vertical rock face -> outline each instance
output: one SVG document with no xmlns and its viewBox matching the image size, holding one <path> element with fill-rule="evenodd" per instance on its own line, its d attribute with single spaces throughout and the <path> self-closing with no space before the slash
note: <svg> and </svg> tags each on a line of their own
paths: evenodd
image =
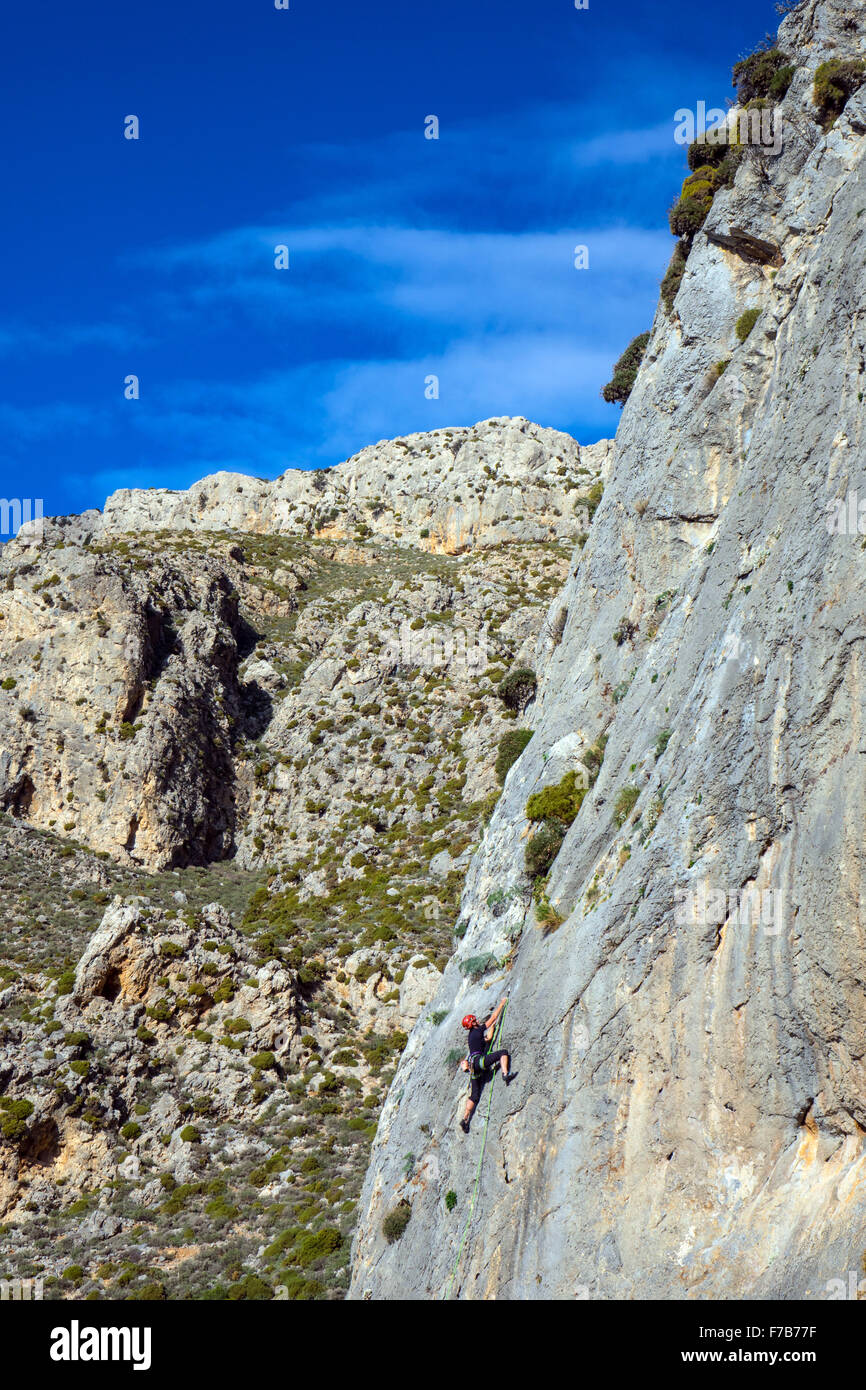
<svg viewBox="0 0 866 1390">
<path fill-rule="evenodd" d="M 553 608 L 566 613 L 558 643 L 541 635 L 533 739 L 513 769 L 466 881 L 458 949 L 427 1015 L 416 1024 L 384 1108 L 356 1236 L 352 1297 L 825 1297 L 860 1264 L 866 1244 L 866 946 L 862 905 L 864 865 L 863 541 L 855 508 L 866 492 L 863 426 L 866 392 L 866 90 L 862 87 L 827 134 L 815 123 L 811 81 L 824 60 L 866 55 L 863 14 L 849 6 L 807 2 L 783 23 L 778 42 L 798 69 L 781 109 L 784 148 L 778 158 L 745 161 L 733 189 L 717 195 L 705 230 L 697 235 L 670 319 L 660 308 L 638 381 L 623 414 L 611 476 L 580 563 Z M 467 1139 L 456 1126 L 463 1092 L 448 1051 L 462 1047 L 461 1015 L 487 1009 L 508 994 L 505 1031 L 519 1076 L 508 1089 L 494 1083 L 486 1148 L 475 1206 L 471 1205 L 488 1096 Z M 524 866 L 528 796 L 560 780 L 603 735 L 603 762 L 551 868 L 539 919 Z M 780 248 L 781 268 L 716 243 L 735 227 Z M 404 1200 L 412 1213 L 399 1243 L 386 1243 L 382 1218 Z M 753 307 L 760 317 L 742 344 L 734 326 Z M 405 1153 L 420 1156 L 406 1177 Z"/>
</svg>

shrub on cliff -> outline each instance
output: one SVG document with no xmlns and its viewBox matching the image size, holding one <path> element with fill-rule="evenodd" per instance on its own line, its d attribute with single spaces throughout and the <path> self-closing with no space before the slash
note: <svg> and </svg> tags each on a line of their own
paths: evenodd
<svg viewBox="0 0 866 1390">
<path fill-rule="evenodd" d="M 587 769 L 591 786 L 597 780 L 603 761 L 608 735 L 603 733 L 596 741 L 581 757 L 581 761 Z"/>
<path fill-rule="evenodd" d="M 401 1238 L 409 1223 L 411 1216 L 411 1205 L 407 1202 L 403 1202 L 398 1206 L 391 1210 L 385 1217 L 382 1223 L 382 1232 L 389 1244 L 393 1244 Z"/>
<path fill-rule="evenodd" d="M 33 1113 L 34 1107 L 33 1103 L 26 1099 L 14 1100 L 8 1097 L 1 1097 L 0 1102 L 0 1133 L 7 1139 L 19 1139 L 26 1130 L 25 1120 Z"/>
<path fill-rule="evenodd" d="M 674 301 L 679 290 L 685 271 L 687 263 L 687 255 L 682 242 L 678 242 L 676 246 L 671 260 L 660 287 L 661 297 L 668 314 L 672 313 Z"/>
<path fill-rule="evenodd" d="M 814 77 L 813 98 L 825 129 L 829 128 L 844 109 L 850 97 L 866 80 L 866 61 L 859 59 L 832 59 L 819 66 Z"/>
<path fill-rule="evenodd" d="M 464 959 L 460 964 L 461 971 L 466 978 L 476 981 L 498 965 L 497 957 L 492 953 L 488 952 Z"/>
<path fill-rule="evenodd" d="M 508 772 L 520 756 L 533 736 L 531 730 L 515 729 L 507 732 L 499 742 L 495 771 L 500 784 L 504 784 Z"/>
<path fill-rule="evenodd" d="M 727 146 L 721 143 L 715 144 L 709 143 L 705 136 L 697 139 L 690 145 L 687 154 L 688 167 L 695 173 L 701 168 L 716 167 L 722 164 L 727 152 Z"/>
<path fill-rule="evenodd" d="M 517 668 L 508 674 L 499 685 L 497 692 L 498 696 L 509 709 L 515 712 L 521 712 L 534 697 L 537 684 L 535 673 L 530 668 Z"/>
<path fill-rule="evenodd" d="M 713 194 L 711 191 L 694 195 L 688 193 L 680 198 L 669 212 L 669 225 L 673 235 L 690 239 L 702 228 L 712 206 Z"/>
<path fill-rule="evenodd" d="M 614 804 L 614 820 L 617 827 L 622 827 L 630 815 L 640 796 L 640 789 L 632 784 L 622 788 L 618 794 Z"/>
<path fill-rule="evenodd" d="M 528 841 L 525 850 L 525 866 L 527 874 L 533 878 L 541 877 L 549 871 L 563 843 L 567 828 L 561 821 L 549 820 L 542 823 L 541 827 Z"/>
<path fill-rule="evenodd" d="M 625 404 L 632 390 L 650 339 L 650 333 L 646 332 L 636 336 L 615 364 L 611 381 L 603 388 L 601 393 L 604 400 L 611 403 Z"/>
<path fill-rule="evenodd" d="M 761 310 L 754 308 L 744 312 L 737 321 L 735 329 L 739 342 L 744 343 L 751 333 L 760 315 Z"/>
<path fill-rule="evenodd" d="M 582 785 L 578 785 L 576 770 L 570 770 L 558 784 L 547 787 L 531 795 L 526 803 L 526 817 L 532 821 L 556 820 L 567 826 L 573 822 L 586 795 L 586 788 Z"/>
<path fill-rule="evenodd" d="M 737 89 L 737 101 L 741 106 L 757 98 L 770 98 L 780 101 L 789 88 L 795 69 L 789 62 L 787 55 L 777 48 L 762 47 L 735 65 L 733 69 L 733 84 Z"/>
</svg>

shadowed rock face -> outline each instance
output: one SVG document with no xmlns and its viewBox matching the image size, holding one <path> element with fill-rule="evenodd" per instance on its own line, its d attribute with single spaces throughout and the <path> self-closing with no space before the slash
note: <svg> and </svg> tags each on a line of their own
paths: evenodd
<svg viewBox="0 0 866 1390">
<path fill-rule="evenodd" d="M 520 1075 L 508 1090 L 496 1081 L 481 1186 L 451 1296 L 520 1298 L 827 1297 L 831 1281 L 859 1271 L 866 1242 L 866 946 L 862 908 L 864 864 L 863 536 L 828 530 L 827 502 L 866 490 L 863 425 L 866 390 L 866 88 L 824 137 L 809 102 L 814 69 L 828 57 L 866 53 L 862 16 L 850 7 L 808 3 L 783 24 L 779 42 L 799 68 L 782 110 L 786 134 L 779 159 L 744 164 L 733 190 L 716 196 L 708 228 L 724 234 L 732 224 L 781 249 L 784 265 L 776 272 L 698 235 L 670 320 L 660 309 L 638 381 L 623 414 L 610 480 L 582 558 L 556 605 L 568 609 L 560 643 L 539 642 L 535 736 L 515 767 L 469 872 L 462 908 L 463 939 L 431 1006 L 445 1021 L 418 1020 L 389 1093 L 361 1205 L 351 1297 L 443 1297 L 469 1209 L 483 1126 L 477 1118 L 467 1140 L 456 1126 L 463 1088 L 445 1058 L 463 1042 L 459 1019 L 510 995 L 504 1031 Z M 545 889 L 562 925 L 539 927 L 523 867 L 528 795 L 560 780 L 602 733 L 608 736 L 600 773 L 569 830 Z M 412 1216 L 399 1243 L 385 1243 L 382 1217 L 405 1198 Z M 502 964 L 470 985 L 460 963 L 490 953 Z M 743 345 L 734 324 L 748 307 L 762 312 Z M 404 1175 L 406 1152 L 420 1155 L 410 1177 Z"/>
</svg>

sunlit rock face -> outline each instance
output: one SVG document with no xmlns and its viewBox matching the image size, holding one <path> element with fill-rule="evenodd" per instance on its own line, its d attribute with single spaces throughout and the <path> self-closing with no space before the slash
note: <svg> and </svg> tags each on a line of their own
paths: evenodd
<svg viewBox="0 0 866 1390">
<path fill-rule="evenodd" d="M 566 614 L 558 643 L 543 631 L 537 651 L 538 697 L 528 716 L 536 733 L 511 774 L 465 883 L 458 953 L 410 1038 L 380 1122 L 355 1247 L 352 1298 L 825 1298 L 860 1267 L 866 1243 L 866 998 L 864 994 L 864 555 L 856 496 L 866 499 L 863 423 L 866 392 L 866 87 L 826 133 L 816 122 L 811 83 L 822 61 L 866 54 L 863 14 L 852 6 L 807 2 L 783 23 L 778 42 L 798 68 L 782 107 L 783 153 L 743 163 L 733 189 L 717 194 L 705 231 L 727 237 L 733 226 L 779 248 L 781 265 L 752 260 L 699 232 L 670 316 L 660 306 L 639 378 L 624 411 L 606 491 L 584 551 L 553 608 Z M 519 1076 L 508 1089 L 495 1082 L 481 1183 L 462 1254 L 457 1251 L 470 1208 L 487 1099 L 468 1139 L 456 1126 L 464 1092 L 447 1055 L 462 1044 L 461 1015 L 489 1008 L 507 993 L 505 1032 Z M 529 794 L 559 782 L 605 734 L 603 765 L 567 833 L 543 891 L 553 912 L 541 926 L 524 867 Z M 403 1200 L 412 1214 L 400 1241 L 387 1244 L 381 1222 Z M 742 343 L 735 328 L 746 309 L 761 311 Z"/>
</svg>

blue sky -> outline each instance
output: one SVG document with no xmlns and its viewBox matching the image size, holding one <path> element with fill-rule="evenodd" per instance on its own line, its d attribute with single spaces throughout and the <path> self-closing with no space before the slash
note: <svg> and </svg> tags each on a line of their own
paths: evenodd
<svg viewBox="0 0 866 1390">
<path fill-rule="evenodd" d="M 184 486 L 221 467 L 273 478 L 286 468 L 329 465 L 382 438 L 504 414 L 525 415 L 591 442 L 615 431 L 620 413 L 598 397 L 616 356 L 650 321 L 673 242 L 665 217 L 685 171 L 684 152 L 673 140 L 675 110 L 731 98 L 730 66 L 778 24 L 772 0 L 731 0 L 709 7 L 599 0 L 578 12 L 572 0 L 441 0 L 430 6 L 391 0 L 291 0 L 288 12 L 265 0 L 149 0 L 145 6 L 51 0 L 7 10 L 0 101 L 4 148 L 0 336 L 0 492 L 43 498 L 46 516 L 100 505 L 117 486 Z M 140 380 L 140 399 L 124 399 L 124 380 L 132 373 Z M 124 139 L 126 116 L 139 116 L 140 139 Z M 576 245 L 589 247 L 589 270 L 572 265 Z M 289 246 L 289 269 L 274 268 L 276 245 Z M 439 140 L 423 138 L 428 115 L 440 119 Z M 439 399 L 425 397 L 425 380 L 439 377 Z"/>
</svg>

